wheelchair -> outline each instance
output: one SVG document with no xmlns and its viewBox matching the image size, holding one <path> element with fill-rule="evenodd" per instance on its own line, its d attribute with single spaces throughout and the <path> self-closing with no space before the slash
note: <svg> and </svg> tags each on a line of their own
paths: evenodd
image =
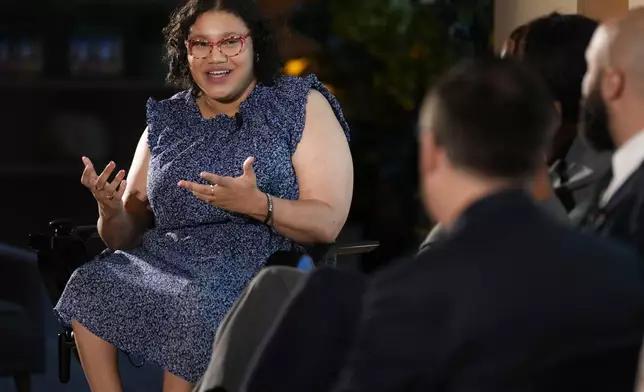
<svg viewBox="0 0 644 392">
<path fill-rule="evenodd" d="M 74 221 L 63 219 L 51 221 L 45 231 L 31 234 L 29 240 L 29 245 L 32 250 L 36 251 L 39 271 L 49 297 L 53 304 L 57 303 L 67 283 L 75 269 L 90 261 L 104 250 L 105 245 L 99 236 L 96 225 L 76 225 Z M 303 251 L 279 251 L 270 256 L 265 265 L 266 267 L 279 265 L 305 269 L 309 269 L 335 259 L 339 256 L 361 254 L 370 252 L 376 249 L 380 244 L 375 241 L 365 241 L 349 244 L 319 244 L 308 247 Z M 70 368 L 72 355 L 78 357 L 73 331 L 69 328 L 64 328 L 58 335 L 58 378 L 61 383 L 67 383 L 70 378 Z"/>
</svg>

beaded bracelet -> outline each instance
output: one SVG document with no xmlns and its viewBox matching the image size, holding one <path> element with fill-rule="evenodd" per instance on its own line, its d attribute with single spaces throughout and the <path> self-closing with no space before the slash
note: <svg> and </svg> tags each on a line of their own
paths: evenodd
<svg viewBox="0 0 644 392">
<path fill-rule="evenodd" d="M 267 193 L 266 194 L 266 195 L 268 203 L 268 210 L 267 215 L 263 223 L 268 225 L 272 219 L 273 215 L 273 200 L 271 195 Z"/>
</svg>

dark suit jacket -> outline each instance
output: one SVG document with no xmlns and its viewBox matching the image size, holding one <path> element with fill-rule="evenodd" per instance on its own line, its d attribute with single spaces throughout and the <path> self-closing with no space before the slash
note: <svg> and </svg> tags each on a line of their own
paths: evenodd
<svg viewBox="0 0 644 392">
<path fill-rule="evenodd" d="M 255 392 L 283 392 L 287 391 L 316 392 L 328 392 L 336 380 L 353 342 L 355 332 L 359 319 L 362 295 L 366 286 L 366 277 L 358 273 L 339 269 L 323 268 L 311 273 L 305 284 L 295 293 L 281 316 L 266 339 L 255 362 L 251 365 L 246 382 L 240 391 Z"/>
<path fill-rule="evenodd" d="M 644 291 L 642 275 L 636 255 L 607 241 L 578 233 L 550 218 L 521 191 L 505 191 L 477 202 L 464 213 L 450 237 L 421 253 L 415 260 L 400 264 L 382 272 L 367 289 L 361 322 L 354 347 L 336 389 L 343 392 L 378 392 L 425 391 L 459 392 L 598 391 L 633 391 L 638 356 L 644 332 Z"/>
<path fill-rule="evenodd" d="M 607 205 L 595 212 L 591 210 L 584 223 L 585 228 L 595 232 L 602 236 L 609 237 L 637 250 L 642 258 L 644 258 L 644 164 L 638 168 L 610 199 Z M 597 200 L 606 188 L 601 186 L 596 189 L 595 197 Z M 608 181 L 604 181 L 603 185 L 608 185 Z"/>
<path fill-rule="evenodd" d="M 566 210 L 560 200 L 554 195 L 545 200 L 539 202 L 539 206 L 552 216 L 552 217 L 557 219 L 563 223 L 570 223 Z M 432 229 L 428 235 L 419 247 L 419 251 L 422 251 L 431 246 L 436 242 L 445 238 L 450 234 L 440 224 L 436 224 Z"/>
</svg>

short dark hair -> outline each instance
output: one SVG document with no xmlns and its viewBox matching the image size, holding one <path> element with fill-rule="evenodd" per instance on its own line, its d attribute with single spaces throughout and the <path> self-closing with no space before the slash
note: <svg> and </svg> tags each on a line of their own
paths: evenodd
<svg viewBox="0 0 644 392">
<path fill-rule="evenodd" d="M 562 120 L 567 123 L 576 124 L 579 118 L 582 82 L 587 68 L 585 53 L 595 31 L 598 26 L 598 22 L 582 15 L 553 13 L 533 20 L 526 25 L 520 46 L 523 49 L 513 54 L 533 68 L 544 79 L 551 91 L 555 100 L 561 102 Z"/>
<path fill-rule="evenodd" d="M 533 71 L 512 59 L 487 58 L 464 61 L 453 68 L 436 83 L 429 95 L 430 124 L 425 124 L 434 135 L 437 144 L 445 149 L 451 162 L 459 168 L 491 178 L 524 181 L 532 177 L 539 165 L 543 164 L 547 146 L 552 135 L 559 125 L 559 117 L 549 91 L 541 79 Z"/>
<path fill-rule="evenodd" d="M 223 11 L 231 13 L 242 19 L 249 29 L 252 35 L 255 56 L 254 65 L 255 76 L 259 83 L 266 85 L 273 85 L 276 79 L 281 75 L 282 61 L 279 54 L 277 41 L 268 22 L 262 18 L 260 11 L 254 0 L 188 0 L 176 9 L 172 15 L 169 24 L 163 29 L 166 45 L 166 57 L 169 67 L 169 71 L 166 78 L 168 82 L 183 88 L 192 88 L 193 93 L 197 94 L 201 91 L 194 81 L 190 73 L 187 57 L 187 50 L 184 43 L 188 36 L 190 28 L 201 14 L 210 11 Z"/>
</svg>

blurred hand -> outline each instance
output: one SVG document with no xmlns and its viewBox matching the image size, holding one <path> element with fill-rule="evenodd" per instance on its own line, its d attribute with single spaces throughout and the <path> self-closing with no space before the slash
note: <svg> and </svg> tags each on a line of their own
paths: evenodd
<svg viewBox="0 0 644 392">
<path fill-rule="evenodd" d="M 123 208 L 123 196 L 126 186 L 125 171 L 121 169 L 110 183 L 108 180 L 116 166 L 114 162 L 110 162 L 105 168 L 100 175 L 97 175 L 93 164 L 89 158 L 83 156 L 82 160 L 85 166 L 81 179 L 81 183 L 87 187 L 92 193 L 99 205 L 99 212 L 103 218 L 109 218 L 119 214 Z"/>
<path fill-rule="evenodd" d="M 219 207 L 228 211 L 249 215 L 260 209 L 262 205 L 266 203 L 266 197 L 257 187 L 255 172 L 253 168 L 254 158 L 250 157 L 243 163 L 243 174 L 239 177 L 220 176 L 212 173 L 202 172 L 200 177 L 208 181 L 213 185 L 205 185 L 187 181 L 180 181 L 178 185 L 192 192 L 194 196 L 212 205 Z"/>
</svg>

